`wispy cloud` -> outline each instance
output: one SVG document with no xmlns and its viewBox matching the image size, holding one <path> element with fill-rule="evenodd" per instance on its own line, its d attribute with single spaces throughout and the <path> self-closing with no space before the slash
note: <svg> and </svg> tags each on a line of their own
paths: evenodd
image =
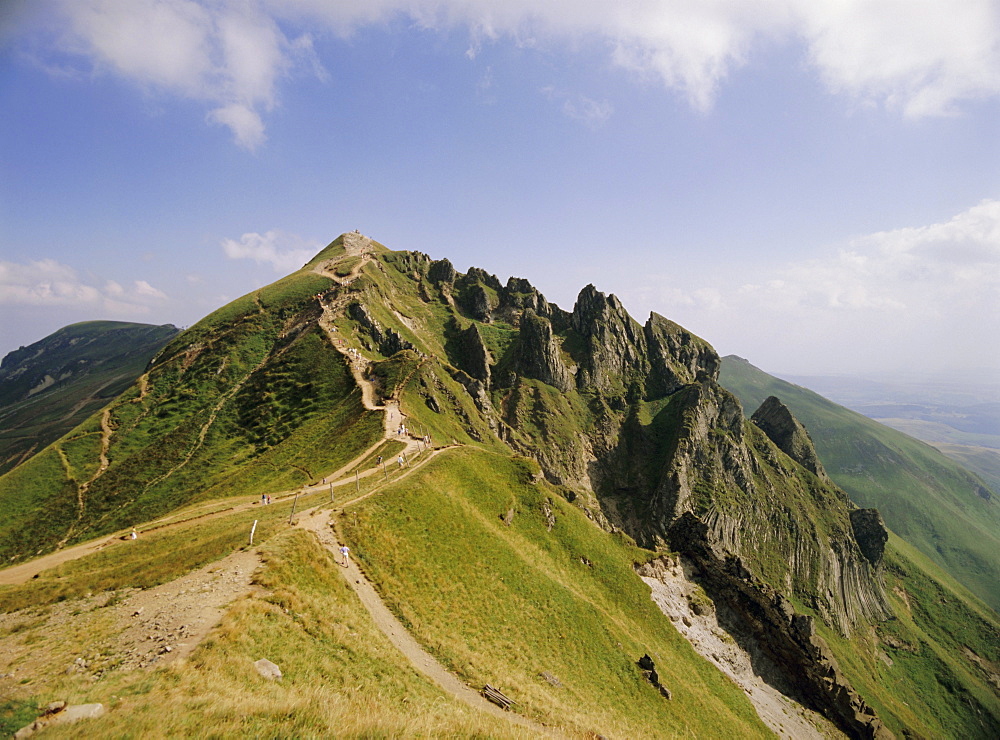
<svg viewBox="0 0 1000 740">
<path fill-rule="evenodd" d="M 743 288 L 748 293 L 763 292 L 772 297 L 784 296 L 793 305 L 816 305 L 839 310 L 872 309 L 924 314 L 945 314 L 961 306 L 991 308 L 1000 316 L 1000 200 L 986 200 L 942 223 L 879 232 L 857 238 L 831 256 L 788 266 L 782 270 L 780 284 L 770 286 L 754 285 Z"/>
<path fill-rule="evenodd" d="M 688 281 L 695 289 L 682 289 L 650 279 L 624 295 L 699 330 L 710 340 L 731 347 L 768 345 L 776 356 L 784 346 L 789 370 L 804 359 L 813 360 L 813 369 L 825 359 L 836 366 L 937 362 L 956 353 L 976 365 L 1000 367 L 996 316 L 1000 316 L 1000 200 L 986 200 L 942 222 L 865 234 L 809 259 L 762 268 L 757 275 L 725 275 L 720 269 Z"/>
<path fill-rule="evenodd" d="M 563 114 L 570 118 L 581 122 L 593 129 L 599 128 L 610 118 L 614 111 L 613 106 L 606 100 L 595 100 L 584 95 L 571 93 L 548 86 L 540 91 L 551 101 L 558 103 Z"/>
<path fill-rule="evenodd" d="M 272 229 L 262 234 L 253 232 L 243 234 L 238 241 L 233 239 L 224 239 L 221 244 L 224 253 L 231 259 L 248 259 L 260 264 L 269 264 L 278 274 L 285 274 L 299 269 L 321 249 L 322 245 L 318 242 L 304 240 L 300 237 Z"/>
<path fill-rule="evenodd" d="M 0 304 L 43 307 L 50 306 L 63 306 L 98 309 L 114 316 L 134 316 L 148 313 L 153 306 L 158 305 L 167 299 L 167 295 L 144 280 L 136 280 L 126 287 L 114 280 L 96 281 L 82 278 L 74 268 L 51 259 L 44 259 L 25 263 L 0 261 Z"/>
<path fill-rule="evenodd" d="M 279 83 L 294 70 L 304 69 L 325 78 L 326 73 L 312 49 L 312 32 L 348 35 L 360 28 L 402 17 L 426 30 L 466 30 L 472 59 L 484 44 L 508 41 L 523 46 L 591 53 L 595 43 L 610 62 L 655 80 L 684 96 L 696 110 L 709 110 L 721 84 L 764 44 L 798 42 L 829 90 L 917 117 L 954 113 L 964 101 L 1000 95 L 1000 13 L 994 0 L 928 0 L 916 6 L 897 0 L 677 0 L 667 3 L 632 0 L 614 2 L 493 0 L 251 0 L 42 0 L 32 5 L 33 23 L 22 2 L 11 23 L 38 37 L 39 17 L 45 16 L 49 31 L 37 54 L 42 67 L 54 68 L 53 55 L 67 53 L 98 71 L 121 76 L 146 88 L 206 102 L 208 121 L 228 127 L 239 145 L 253 151 L 267 139 L 263 114 L 279 104 Z M 595 120 L 606 114 L 607 105 L 598 101 L 569 101 L 567 113 Z"/>
<path fill-rule="evenodd" d="M 270 110 L 278 103 L 278 81 L 303 61 L 315 71 L 323 72 L 312 51 L 311 38 L 307 33 L 290 40 L 260 3 L 181 0 L 48 0 L 38 5 L 49 7 L 52 51 L 70 55 L 73 60 L 88 60 L 94 72 L 118 75 L 149 90 L 202 101 L 209 104 L 208 121 L 229 127 L 238 145 L 252 151 L 265 141 L 261 112 Z"/>
</svg>

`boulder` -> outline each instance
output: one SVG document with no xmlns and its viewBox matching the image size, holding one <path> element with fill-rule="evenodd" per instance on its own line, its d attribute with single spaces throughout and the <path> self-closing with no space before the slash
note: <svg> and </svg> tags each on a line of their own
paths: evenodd
<svg viewBox="0 0 1000 740">
<path fill-rule="evenodd" d="M 103 703 L 95 703 L 67 706 L 65 701 L 57 701 L 49 704 L 41 717 L 14 733 L 13 737 L 17 740 L 21 740 L 29 737 L 49 726 L 73 723 L 83 719 L 95 719 L 104 715 L 106 711 Z"/>
<path fill-rule="evenodd" d="M 262 658 L 254 663 L 254 665 L 259 674 L 265 678 L 272 680 L 276 680 L 282 678 L 282 673 L 277 665 L 270 661 Z"/>
</svg>

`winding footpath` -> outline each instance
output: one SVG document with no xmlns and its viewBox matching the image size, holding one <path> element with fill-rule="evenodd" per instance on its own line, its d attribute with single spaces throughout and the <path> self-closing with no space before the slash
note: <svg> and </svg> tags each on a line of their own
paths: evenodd
<svg viewBox="0 0 1000 740">
<path fill-rule="evenodd" d="M 319 322 L 334 349 L 343 355 L 362 394 L 362 403 L 367 410 L 384 413 L 383 437 L 355 458 L 324 479 L 323 483 L 272 494 L 277 501 L 324 491 L 353 483 L 373 475 L 382 475 L 386 478 L 367 492 L 343 498 L 335 511 L 340 511 L 379 492 L 383 486 L 408 476 L 455 445 L 430 450 L 421 439 L 398 433 L 406 419 L 396 399 L 390 398 L 382 405 L 377 405 L 374 385 L 366 377 L 369 364 L 359 349 L 350 347 L 333 324 L 337 309 L 343 309 L 343 299 L 334 304 L 323 304 L 324 313 Z M 477 710 L 491 714 L 538 735 L 553 736 L 551 729 L 493 704 L 460 680 L 424 649 L 385 605 L 372 584 L 352 560 L 343 570 L 343 576 L 371 616 L 378 628 L 414 667 L 450 696 Z M 124 532 L 60 550 L 28 562 L 0 570 L 0 585 L 23 584 L 41 572 L 121 542 Z M 314 534 L 322 545 L 337 557 L 342 542 L 331 509 L 322 509 L 316 503 L 299 514 L 296 523 Z M 356 468 L 388 440 L 402 441 L 405 445 L 400 454 L 405 458 L 405 467 L 389 476 L 385 468 L 373 467 L 359 473 Z M 144 532 L 176 527 L 197 520 L 226 516 L 260 505 L 255 495 L 252 501 L 179 519 L 175 513 L 142 527 Z M 315 270 L 344 286 L 349 285 L 372 256 L 365 248 L 371 243 L 366 237 L 356 235 L 347 246 L 349 254 L 362 258 L 348 276 L 337 276 L 329 265 L 319 265 Z M 209 632 L 206 628 L 195 640 L 189 640 L 185 653 L 189 653 Z M 101 464 L 95 478 L 106 470 L 107 460 L 102 444 Z M 102 432 L 106 432 L 106 418 L 102 416 Z"/>
<path fill-rule="evenodd" d="M 447 694 L 477 710 L 485 712 L 542 735 L 553 735 L 551 729 L 511 712 L 502 710 L 460 680 L 423 648 L 386 606 L 372 585 L 358 567 L 354 560 L 349 559 L 342 575 L 368 611 L 377 627 L 417 670 L 425 675 Z M 301 526 L 313 532 L 321 544 L 339 560 L 340 536 L 335 533 L 335 521 L 330 510 L 314 512 L 300 521 Z"/>
</svg>

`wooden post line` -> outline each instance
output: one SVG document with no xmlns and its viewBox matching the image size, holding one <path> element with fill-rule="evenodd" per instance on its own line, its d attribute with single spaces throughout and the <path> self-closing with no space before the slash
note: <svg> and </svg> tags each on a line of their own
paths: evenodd
<svg viewBox="0 0 1000 740">
<path fill-rule="evenodd" d="M 258 520 L 254 520 L 251 530 L 249 540 L 249 546 L 253 546 L 253 541 L 254 535 Z"/>
<path fill-rule="evenodd" d="M 299 496 L 299 492 L 296 492 L 295 498 L 293 501 L 293 506 L 289 518 L 289 525 L 291 525 L 294 514 L 296 509 L 298 496 Z"/>
</svg>

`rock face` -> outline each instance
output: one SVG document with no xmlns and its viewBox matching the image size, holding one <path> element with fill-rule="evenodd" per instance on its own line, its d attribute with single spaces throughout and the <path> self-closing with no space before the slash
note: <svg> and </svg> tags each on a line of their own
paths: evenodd
<svg viewBox="0 0 1000 740">
<path fill-rule="evenodd" d="M 769 396 L 752 416 L 751 421 L 764 431 L 767 436 L 786 454 L 805 468 L 821 478 L 828 479 L 807 430 L 797 421 L 786 406 L 776 396 Z"/>
<path fill-rule="evenodd" d="M 555 340 L 550 321 L 538 315 L 529 307 L 521 316 L 519 341 L 517 347 L 514 362 L 515 371 L 525 377 L 537 379 L 554 386 L 562 391 L 567 391 L 575 386 L 573 379 L 561 356 L 560 347 Z"/>
<path fill-rule="evenodd" d="M 348 307 L 348 315 L 357 321 L 365 328 L 381 354 L 389 356 L 406 349 L 413 349 L 413 345 L 393 329 L 384 329 L 379 322 L 375 320 L 360 302 L 353 302 Z"/>
<path fill-rule="evenodd" d="M 732 556 L 722 557 L 709 547 L 705 524 L 689 513 L 674 522 L 672 539 L 699 571 L 699 582 L 706 586 L 716 604 L 722 604 L 743 633 L 753 638 L 753 652 L 763 653 L 769 664 L 784 674 L 785 690 L 798 701 L 831 719 L 851 737 L 884 740 L 894 737 L 841 672 L 825 641 L 815 633 L 813 618 L 796 612 L 784 597 L 772 587 L 754 576 L 741 559 Z"/>
<path fill-rule="evenodd" d="M 748 422 L 737 398 L 717 384 L 721 360 L 709 344 L 654 312 L 643 325 L 631 318 L 618 298 L 586 285 L 570 313 L 549 302 L 526 280 L 511 277 L 505 284 L 480 269 L 459 274 L 450 263 L 413 255 L 395 258 L 420 285 L 421 300 L 445 305 L 452 314 L 446 351 L 454 369 L 448 370 L 468 392 L 492 433 L 519 453 L 535 457 L 548 481 L 568 487 L 597 522 L 610 529 L 620 528 L 645 546 L 669 548 L 698 563 L 704 589 L 711 599 L 747 619 L 761 644 L 775 644 L 773 661 L 785 671 L 788 685 L 802 687 L 803 699 L 856 736 L 875 737 L 884 734 L 879 721 L 841 675 L 807 619 L 790 608 L 793 597 L 843 635 L 891 615 L 878 570 L 883 545 L 876 515 L 860 513 L 826 476 L 808 434 L 777 398 L 768 399 Z M 392 347 L 366 310 L 352 307 L 349 313 L 374 337 L 385 354 Z"/>
<path fill-rule="evenodd" d="M 857 509 L 849 513 L 855 538 L 862 553 L 874 567 L 878 566 L 881 562 L 888 536 L 888 531 L 878 510 L 869 508 L 870 509 Z"/>
<path fill-rule="evenodd" d="M 461 367 L 472 377 L 482 382 L 485 387 L 489 387 L 491 380 L 493 359 L 484 341 L 477 324 L 471 324 L 468 328 L 459 332 L 459 349 L 461 360 Z"/>
<path fill-rule="evenodd" d="M 660 682 L 658 673 L 655 669 L 655 664 L 652 658 L 648 654 L 644 654 L 637 663 L 638 666 L 646 678 L 660 693 L 665 699 L 670 700 L 672 697 L 670 690 Z"/>
</svg>

